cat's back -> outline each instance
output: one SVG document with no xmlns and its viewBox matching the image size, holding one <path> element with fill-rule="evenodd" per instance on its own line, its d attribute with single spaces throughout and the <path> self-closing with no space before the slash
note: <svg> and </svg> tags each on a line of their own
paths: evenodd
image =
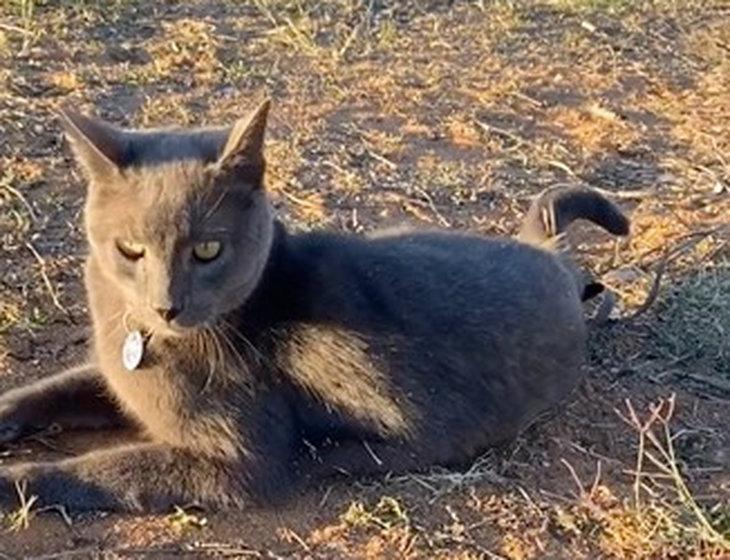
<svg viewBox="0 0 730 560">
<path fill-rule="evenodd" d="M 510 239 L 442 231 L 401 231 L 364 236 L 317 233 L 301 235 L 292 240 L 291 251 L 299 265 L 297 276 L 306 280 L 300 285 L 313 318 L 333 316 L 344 321 L 351 317 L 356 321 L 383 325 L 392 324 L 409 329 L 424 325 L 460 328 L 491 321 L 523 323 L 527 321 L 540 324 L 552 317 L 577 327 L 583 320 L 577 289 L 570 273 L 553 254 Z"/>
</svg>

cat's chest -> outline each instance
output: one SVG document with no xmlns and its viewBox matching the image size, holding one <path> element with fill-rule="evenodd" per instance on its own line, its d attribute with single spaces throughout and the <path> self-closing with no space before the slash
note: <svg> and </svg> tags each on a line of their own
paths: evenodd
<svg viewBox="0 0 730 560">
<path fill-rule="evenodd" d="M 120 297 L 109 287 L 103 292 L 93 285 L 89 291 L 89 300 L 94 326 L 94 358 L 100 369 L 112 394 L 116 397 L 122 407 L 154 434 L 181 432 L 188 428 L 190 423 L 215 400 L 213 381 L 221 377 L 221 371 L 231 366 L 224 361 L 211 359 L 208 346 L 181 341 L 175 345 L 166 345 L 130 328 L 129 322 L 125 320 L 125 307 Z"/>
<path fill-rule="evenodd" d="M 192 366 L 189 356 L 184 364 L 179 364 L 174 356 L 162 356 L 151 341 L 143 337 L 130 348 L 129 344 L 132 336 L 137 334 L 121 330 L 103 334 L 103 339 L 97 341 L 98 360 L 108 385 L 124 407 L 145 424 L 163 423 L 168 424 L 185 415 L 184 411 L 191 408 L 192 398 L 196 391 L 193 381 L 199 378 Z"/>
</svg>

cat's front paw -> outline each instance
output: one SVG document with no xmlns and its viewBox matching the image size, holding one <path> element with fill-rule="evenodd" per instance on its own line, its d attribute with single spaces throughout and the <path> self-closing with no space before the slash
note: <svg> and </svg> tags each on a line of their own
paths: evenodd
<svg viewBox="0 0 730 560">
<path fill-rule="evenodd" d="M 7 399 L 0 399 L 0 445 L 18 440 L 29 433 L 33 430 L 21 405 L 13 400 Z"/>
</svg>

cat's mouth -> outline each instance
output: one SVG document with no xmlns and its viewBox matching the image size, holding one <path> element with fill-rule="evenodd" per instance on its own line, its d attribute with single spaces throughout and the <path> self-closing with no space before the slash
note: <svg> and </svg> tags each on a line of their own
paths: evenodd
<svg viewBox="0 0 730 560">
<path fill-rule="evenodd" d="M 208 329 L 212 325 L 207 321 L 197 321 L 193 322 L 177 321 L 165 322 L 158 321 L 154 329 L 155 334 L 159 337 L 172 338 L 181 338 L 195 334 Z"/>
<path fill-rule="evenodd" d="M 145 309 L 131 316 L 137 315 L 138 321 L 133 321 L 139 325 L 139 330 L 149 333 L 150 337 L 158 339 L 163 338 L 182 338 L 204 330 L 209 326 L 207 321 L 197 321 L 191 318 L 182 315 L 171 320 L 164 320 L 156 314 Z M 125 320 L 125 330 L 130 331 L 129 320 Z"/>
<path fill-rule="evenodd" d="M 168 324 L 164 324 L 157 327 L 152 331 L 154 336 L 158 338 L 182 338 L 195 332 L 198 329 L 194 327 L 184 327 Z"/>
</svg>

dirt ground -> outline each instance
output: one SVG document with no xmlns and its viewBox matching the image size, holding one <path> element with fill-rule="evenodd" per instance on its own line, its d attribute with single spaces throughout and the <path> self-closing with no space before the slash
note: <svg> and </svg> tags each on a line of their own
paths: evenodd
<svg viewBox="0 0 730 560">
<path fill-rule="evenodd" d="M 128 126 L 233 122 L 266 93 L 274 99 L 269 149 L 269 188 L 280 216 L 292 227 L 362 231 L 404 223 L 512 235 L 532 196 L 553 184 L 582 184 L 605 190 L 632 216 L 632 236 L 619 242 L 583 226 L 573 231 L 577 254 L 619 297 L 619 319 L 593 332 L 587 378 L 565 406 L 547 416 L 507 448 L 495 450 L 459 471 L 432 470 L 383 480 L 329 481 L 275 510 L 217 513 L 185 507 L 167 516 L 86 515 L 70 518 L 61 510 L 38 511 L 30 501 L 0 518 L 0 558 L 131 557 L 540 559 L 545 558 L 730 558 L 730 5 L 727 1 L 556 0 L 552 1 L 228 0 L 163 1 L 3 0 L 0 9 L 0 391 L 71 365 L 81 359 L 88 341 L 88 321 L 80 278 L 85 249 L 80 213 L 85 189 L 60 133 L 54 109 L 69 104 Z M 0 450 L 0 463 L 78 453 L 91 443 L 89 436 L 73 439 L 48 435 Z M 643 306 L 660 268 L 666 271 L 650 306 Z"/>
</svg>

